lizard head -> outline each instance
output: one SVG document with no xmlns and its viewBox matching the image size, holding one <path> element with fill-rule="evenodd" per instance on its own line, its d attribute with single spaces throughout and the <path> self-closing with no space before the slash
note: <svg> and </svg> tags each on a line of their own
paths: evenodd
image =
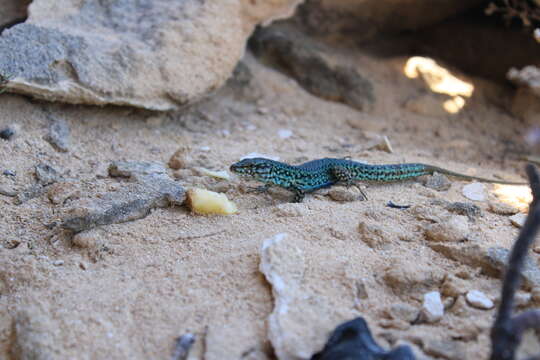
<svg viewBox="0 0 540 360">
<path fill-rule="evenodd" d="M 273 163 L 274 161 L 269 159 L 263 158 L 248 158 L 235 163 L 230 166 L 230 170 L 235 173 L 239 174 L 241 176 L 252 177 L 258 180 L 262 180 L 263 181 L 271 176 L 272 171 L 274 167 Z"/>
</svg>

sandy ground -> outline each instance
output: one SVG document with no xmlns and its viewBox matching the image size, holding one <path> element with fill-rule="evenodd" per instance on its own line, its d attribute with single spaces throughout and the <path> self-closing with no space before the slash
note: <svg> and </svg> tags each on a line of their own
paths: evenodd
<svg viewBox="0 0 540 360">
<path fill-rule="evenodd" d="M 303 277 L 315 296 L 324 298 L 332 311 L 328 316 L 326 334 L 349 316 L 365 316 L 380 343 L 387 347 L 402 339 L 416 345 L 434 358 L 486 359 L 490 326 L 495 310 L 479 310 L 465 304 L 461 295 L 457 310 L 451 306 L 439 323 L 414 325 L 382 318 L 396 304 L 420 309 L 424 292 L 441 289 L 445 277 L 456 275 L 465 292 L 476 288 L 496 301 L 501 281 L 477 264 L 452 260 L 431 248 L 423 232 L 430 223 L 422 214 L 449 215 L 432 201 L 469 202 L 461 193 L 466 182 L 453 179 L 448 191 L 431 190 L 417 181 L 383 185 L 363 184 L 368 201 L 336 202 L 323 192 L 307 196 L 302 204 L 289 204 L 290 194 L 280 191 L 262 194 L 245 193 L 245 184 L 235 178 L 229 182 L 196 175 L 189 169 L 169 173 L 186 187 L 197 186 L 225 192 L 237 205 L 240 213 L 230 216 L 198 216 L 183 207 L 155 209 L 145 219 L 102 227 L 86 249 L 71 244 L 71 234 L 48 225 L 62 219 L 66 211 L 84 197 L 95 197 L 123 186 L 121 181 L 106 176 L 111 160 L 167 161 L 179 147 L 189 146 L 193 164 L 223 171 L 245 154 L 255 152 L 275 156 L 292 164 L 323 157 L 346 157 L 376 163 L 425 162 L 472 175 L 523 180 L 523 165 L 513 153 L 527 149 L 522 144 L 528 127 L 504 109 L 513 93 L 492 83 L 454 73 L 476 86 L 460 113 L 435 116 L 413 113 L 404 107 L 410 99 L 421 97 L 421 103 L 440 103 L 445 100 L 431 91 L 423 79 L 408 79 L 403 72 L 407 57 L 381 59 L 341 48 L 333 55 L 336 60 L 352 64 L 375 84 L 376 105 L 371 113 L 363 113 L 342 104 L 322 100 L 307 93 L 288 77 L 248 57 L 246 61 L 253 74 L 251 97 L 221 95 L 189 114 L 152 114 L 126 108 L 67 106 L 34 101 L 25 97 L 4 94 L 0 98 L 0 127 L 16 123 L 20 130 L 10 141 L 0 140 L 0 171 L 11 170 L 16 176 L 0 175 L 0 186 L 17 192 L 34 184 L 34 165 L 47 162 L 79 189 L 63 203 L 53 205 L 46 194 L 16 206 L 12 197 L 0 196 L 0 358 L 67 359 L 168 359 L 176 337 L 189 331 L 199 336 L 190 358 L 219 359 L 270 359 L 274 356 L 267 336 L 267 318 L 274 306 L 271 288 L 259 271 L 260 249 L 264 240 L 285 232 L 299 243 L 307 266 Z M 507 216 L 489 212 L 489 203 L 498 201 L 487 184 L 488 200 L 475 202 L 482 214 L 469 224 L 467 239 L 454 244 L 458 249 L 472 245 L 509 248 L 518 231 Z M 57 152 L 44 138 L 50 122 L 48 114 L 66 120 L 72 134 L 69 152 Z M 361 222 L 391 234 L 368 242 L 358 229 Z M 366 148 L 379 135 L 389 136 L 394 153 Z M 408 210 L 390 209 L 385 205 L 390 201 L 414 206 Z M 451 347 L 450 356 L 432 349 L 438 342 Z M 358 278 L 365 284 L 368 296 L 358 299 Z M 393 268 L 411 279 L 389 280 Z M 280 129 L 292 130 L 292 136 L 282 140 L 277 134 Z M 539 255 L 531 253 L 536 263 Z"/>
</svg>

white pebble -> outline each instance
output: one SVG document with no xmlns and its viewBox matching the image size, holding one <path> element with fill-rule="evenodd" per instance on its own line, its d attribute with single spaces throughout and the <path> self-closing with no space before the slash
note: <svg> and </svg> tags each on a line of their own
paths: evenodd
<svg viewBox="0 0 540 360">
<path fill-rule="evenodd" d="M 467 199 L 475 201 L 484 201 L 486 198 L 485 192 L 485 188 L 484 184 L 483 184 L 476 182 L 464 186 L 462 190 L 462 193 Z"/>
<path fill-rule="evenodd" d="M 424 298 L 422 308 L 420 314 L 421 320 L 429 323 L 433 323 L 439 321 L 443 317 L 444 313 L 444 306 L 441 299 L 440 293 L 438 291 L 435 291 L 424 294 Z"/>
<path fill-rule="evenodd" d="M 292 136 L 293 134 L 293 132 L 291 130 L 287 129 L 279 129 L 278 132 L 278 136 L 282 139 L 286 139 Z"/>
<path fill-rule="evenodd" d="M 488 310 L 494 307 L 494 305 L 493 301 L 488 298 L 485 294 L 477 290 L 470 290 L 466 295 L 466 299 L 469 304 L 470 305 L 476 308 Z"/>
<path fill-rule="evenodd" d="M 55 262 L 54 260 L 52 264 L 55 266 L 61 266 L 65 263 L 64 262 L 63 260 L 56 260 Z"/>
<path fill-rule="evenodd" d="M 525 221 L 526 221 L 527 215 L 522 213 L 519 213 L 514 215 L 509 218 L 512 224 L 517 227 L 520 228 L 524 225 Z"/>
</svg>

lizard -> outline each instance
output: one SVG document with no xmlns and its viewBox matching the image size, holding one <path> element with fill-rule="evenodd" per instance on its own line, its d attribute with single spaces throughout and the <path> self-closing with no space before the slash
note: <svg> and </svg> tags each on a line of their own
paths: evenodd
<svg viewBox="0 0 540 360">
<path fill-rule="evenodd" d="M 309 161 L 299 165 L 290 165 L 285 163 L 261 157 L 244 159 L 231 165 L 230 170 L 242 177 L 250 178 L 266 184 L 255 189 L 261 192 L 267 191 L 270 186 L 278 186 L 286 189 L 294 193 L 293 202 L 302 202 L 306 194 L 322 188 L 330 187 L 335 184 L 341 183 L 350 186 L 356 181 L 383 182 L 390 182 L 401 181 L 435 173 L 439 173 L 467 180 L 473 180 L 481 182 L 511 185 L 527 185 L 527 182 L 515 182 L 498 180 L 466 175 L 435 166 L 421 163 L 410 163 L 375 165 L 363 163 L 347 159 L 331 158 L 325 158 Z"/>
</svg>

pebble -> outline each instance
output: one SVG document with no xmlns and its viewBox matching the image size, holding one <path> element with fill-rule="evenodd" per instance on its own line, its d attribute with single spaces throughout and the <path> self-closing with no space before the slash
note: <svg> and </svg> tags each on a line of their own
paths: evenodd
<svg viewBox="0 0 540 360">
<path fill-rule="evenodd" d="M 103 231 L 97 228 L 92 229 L 80 232 L 74 235 L 72 239 L 72 244 L 81 248 L 96 248 L 104 242 L 104 235 Z"/>
<path fill-rule="evenodd" d="M 481 183 L 476 182 L 463 186 L 462 192 L 463 196 L 470 200 L 477 201 L 484 201 L 486 198 L 485 189 L 485 185 Z"/>
<path fill-rule="evenodd" d="M 188 154 L 192 151 L 191 150 L 189 146 L 182 146 L 172 155 L 168 162 L 168 165 L 171 169 L 176 170 L 180 169 L 187 168 L 189 164 L 192 160 L 190 155 Z"/>
<path fill-rule="evenodd" d="M 3 185 L 0 185 L 0 195 L 2 195 L 10 197 L 15 197 L 17 194 L 17 192 Z"/>
<path fill-rule="evenodd" d="M 467 216 L 468 219 L 472 221 L 481 214 L 481 209 L 476 205 L 471 203 L 459 202 L 454 202 L 446 205 L 445 209 L 453 213 Z"/>
<path fill-rule="evenodd" d="M 68 125 L 66 121 L 62 119 L 52 119 L 52 120 L 49 126 L 49 133 L 43 138 L 48 142 L 59 152 L 68 152 L 70 145 L 70 130 Z"/>
<path fill-rule="evenodd" d="M 423 322 L 432 323 L 439 321 L 443 317 L 444 313 L 444 306 L 441 299 L 441 295 L 438 291 L 434 291 L 425 294 L 421 311 L 420 310 L 419 320 Z"/>
<path fill-rule="evenodd" d="M 504 202 L 491 201 L 493 202 L 489 202 L 489 211 L 495 214 L 504 215 L 514 215 L 518 213 L 519 209 L 509 204 L 503 203 Z"/>
<path fill-rule="evenodd" d="M 15 177 L 16 175 L 17 174 L 13 171 L 9 170 L 4 170 L 3 173 L 4 176 L 10 176 Z"/>
<path fill-rule="evenodd" d="M 17 132 L 17 128 L 14 126 L 9 126 L 0 130 L 0 138 L 4 140 L 10 140 Z"/>
<path fill-rule="evenodd" d="M 476 308 L 486 310 L 490 309 L 494 307 L 494 305 L 493 301 L 488 298 L 485 294 L 477 290 L 470 290 L 466 295 L 466 299 L 468 304 Z"/>
<path fill-rule="evenodd" d="M 328 192 L 328 196 L 335 201 L 344 202 L 348 202 L 357 201 L 363 199 L 363 196 L 359 190 L 355 187 L 349 187 L 349 188 L 342 186 L 333 186 Z"/>
<path fill-rule="evenodd" d="M 293 132 L 291 130 L 287 129 L 279 129 L 278 132 L 278 136 L 282 139 L 286 139 L 292 136 L 293 134 Z"/>
<path fill-rule="evenodd" d="M 55 266 L 60 266 L 64 265 L 64 260 L 56 260 L 51 263 Z"/>
<path fill-rule="evenodd" d="M 459 215 L 454 215 L 442 220 L 441 222 L 429 225 L 425 228 L 425 234 L 428 240 L 440 242 L 459 242 L 465 240 L 469 232 L 469 224 L 467 220 L 467 217 Z"/>
<path fill-rule="evenodd" d="M 519 213 L 514 215 L 509 218 L 511 223 L 518 228 L 521 228 L 524 224 L 526 220 L 527 216 L 527 215 L 523 213 Z"/>
<path fill-rule="evenodd" d="M 444 191 L 449 190 L 452 184 L 449 179 L 445 176 L 441 174 L 435 172 L 432 176 L 428 176 L 424 183 L 423 183 L 425 187 L 438 191 Z"/>
<path fill-rule="evenodd" d="M 51 166 L 47 164 L 43 163 L 41 163 L 35 166 L 35 175 L 37 179 L 41 185 L 48 185 L 54 183 L 58 180 L 59 176 L 58 172 Z"/>
</svg>

